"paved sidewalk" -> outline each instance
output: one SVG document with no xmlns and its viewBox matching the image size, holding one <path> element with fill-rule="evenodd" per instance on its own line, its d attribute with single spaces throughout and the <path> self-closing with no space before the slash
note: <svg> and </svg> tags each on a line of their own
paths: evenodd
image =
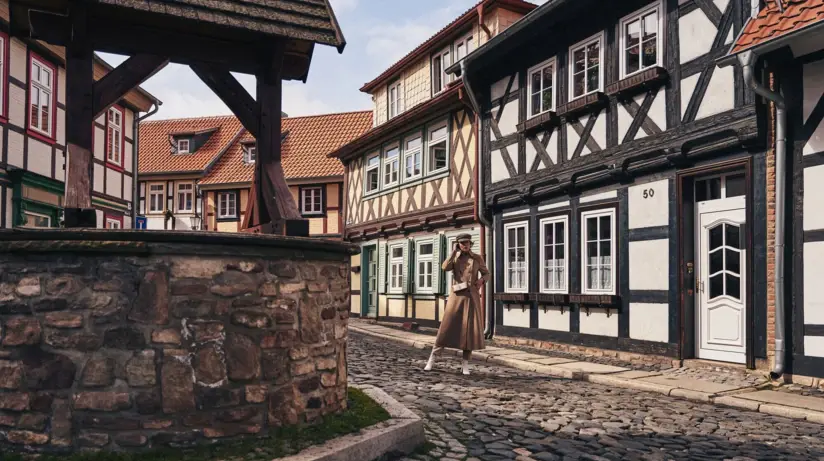
<svg viewBox="0 0 824 461">
<path fill-rule="evenodd" d="M 762 386 L 749 385 L 739 382 L 726 383 L 711 376 L 699 379 L 688 373 L 680 373 L 634 370 L 628 368 L 561 357 L 551 357 L 512 348 L 490 346 L 483 350 L 473 353 L 473 361 L 485 362 L 550 376 L 594 383 L 615 387 L 654 392 L 673 397 L 760 412 L 766 414 L 824 424 L 824 397 L 817 397 L 766 389 Z M 379 325 L 358 319 L 350 319 L 350 330 L 371 336 L 420 349 L 430 349 L 434 344 L 434 336 L 404 331 Z M 460 355 L 461 351 L 448 350 L 443 353 Z"/>
</svg>

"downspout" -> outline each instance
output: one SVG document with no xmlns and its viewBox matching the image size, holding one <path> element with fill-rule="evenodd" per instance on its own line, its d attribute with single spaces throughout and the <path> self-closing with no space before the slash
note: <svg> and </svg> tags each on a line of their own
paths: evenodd
<svg viewBox="0 0 824 461">
<path fill-rule="evenodd" d="M 480 152 L 482 148 L 480 144 L 480 122 L 482 112 L 470 83 L 466 66 L 466 58 L 460 62 L 461 76 L 469 101 L 475 112 L 479 132 L 477 138 L 476 157 L 477 177 L 476 175 L 477 193 L 476 197 L 477 203 L 477 217 L 483 228 L 482 244 L 486 265 L 490 270 L 490 274 L 494 273 L 492 224 L 485 215 L 485 188 L 483 171 Z M 494 274 L 491 280 L 486 282 L 484 296 L 486 324 L 484 333 L 485 339 L 491 339 L 494 335 L 494 309 L 493 294 Z"/>
<path fill-rule="evenodd" d="M 133 206 L 132 225 L 132 229 L 136 229 L 136 218 L 140 212 L 139 208 L 140 204 L 139 189 L 139 164 L 138 160 L 139 144 L 139 123 L 145 119 L 157 113 L 162 102 L 160 101 L 154 102 L 151 110 L 142 116 L 133 118 L 133 136 L 134 140 L 133 147 L 133 166 L 132 170 L 134 175 L 133 183 L 132 200 L 135 205 Z"/>
<path fill-rule="evenodd" d="M 776 109 L 775 186 L 775 297 L 775 362 L 774 367 L 770 375 L 773 380 L 778 379 L 784 372 L 786 351 L 785 350 L 785 312 L 784 277 L 785 191 L 786 147 L 786 104 L 782 95 L 771 90 L 756 80 L 753 67 L 757 59 L 757 55 L 752 51 L 745 51 L 738 56 L 746 83 L 757 94 L 774 103 Z"/>
</svg>

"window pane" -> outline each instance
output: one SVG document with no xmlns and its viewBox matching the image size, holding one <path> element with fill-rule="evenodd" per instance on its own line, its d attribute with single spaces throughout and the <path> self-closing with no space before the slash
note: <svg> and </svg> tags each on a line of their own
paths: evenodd
<svg viewBox="0 0 824 461">
<path fill-rule="evenodd" d="M 611 256 L 611 242 L 609 241 L 601 241 L 600 244 L 600 256 L 602 257 L 602 261 L 603 263 L 603 258 Z"/>
<path fill-rule="evenodd" d="M 655 66 L 657 63 L 657 39 L 654 38 L 644 42 L 643 47 L 643 64 L 644 68 Z"/>
<path fill-rule="evenodd" d="M 420 245 L 419 252 L 420 255 L 431 255 L 433 252 L 433 244 L 429 243 L 428 244 L 424 244 Z"/>
<path fill-rule="evenodd" d="M 599 218 L 600 220 L 600 239 L 611 239 L 611 216 L 603 216 Z"/>
<path fill-rule="evenodd" d="M 531 115 L 536 115 L 540 113 L 541 111 L 541 95 L 540 93 L 536 93 L 531 96 Z"/>
<path fill-rule="evenodd" d="M 554 237 L 554 227 L 552 224 L 548 224 L 544 226 L 545 230 L 545 243 L 548 244 L 553 244 L 555 240 Z"/>
<path fill-rule="evenodd" d="M 707 189 L 707 181 L 703 180 L 700 180 L 695 182 L 695 200 L 698 202 L 706 201 L 708 196 Z"/>
<path fill-rule="evenodd" d="M 625 53 L 625 62 L 626 66 L 625 71 L 626 74 L 630 74 L 636 72 L 640 69 L 639 46 L 634 46 L 627 49 Z"/>
<path fill-rule="evenodd" d="M 712 178 L 707 181 L 709 186 L 708 193 L 708 200 L 716 200 L 721 198 L 721 178 Z"/>
<path fill-rule="evenodd" d="M 403 256 L 403 248 L 401 247 L 394 247 L 392 251 L 392 257 L 395 258 L 402 258 Z"/>
<path fill-rule="evenodd" d="M 562 262 L 562 261 L 565 257 L 565 246 L 563 245 L 558 245 L 556 246 L 555 247 L 555 255 L 558 260 Z"/>
<path fill-rule="evenodd" d="M 626 24 L 625 31 L 625 45 L 628 49 L 636 45 L 640 42 L 640 21 L 636 21 Z"/>
<path fill-rule="evenodd" d="M 726 196 L 727 198 L 739 196 L 744 196 L 746 191 L 745 178 L 744 174 L 735 175 L 726 177 Z"/>
<path fill-rule="evenodd" d="M 584 71 L 586 63 L 585 60 L 586 56 L 585 55 L 585 49 L 581 48 L 573 52 L 573 73 L 579 73 Z"/>
<path fill-rule="evenodd" d="M 710 274 L 714 274 L 722 270 L 723 270 L 723 251 L 717 251 L 710 254 L 709 258 L 710 266 Z"/>
<path fill-rule="evenodd" d="M 592 92 L 597 90 L 600 88 L 599 77 L 599 66 L 596 65 L 587 71 L 587 87 L 586 92 Z"/>
<path fill-rule="evenodd" d="M 739 252 L 732 250 L 729 249 L 725 250 L 726 254 L 726 268 L 727 270 L 736 274 L 740 274 L 740 264 L 741 256 Z"/>
<path fill-rule="evenodd" d="M 516 245 L 515 236 L 515 229 L 511 227 L 508 231 L 508 247 L 511 248 L 515 246 Z"/>
<path fill-rule="evenodd" d="M 445 141 L 429 147 L 432 157 L 431 161 L 433 170 L 444 168 L 447 166 L 446 142 Z"/>
<path fill-rule="evenodd" d="M 444 127 L 434 130 L 430 133 L 430 140 L 436 140 L 440 138 L 445 138 L 447 135 L 447 129 L 444 125 Z"/>
<path fill-rule="evenodd" d="M 600 41 L 597 41 L 587 46 L 586 55 L 587 53 L 587 68 L 600 65 Z"/>
<path fill-rule="evenodd" d="M 379 164 L 379 158 L 377 155 L 368 159 L 368 166 L 374 166 Z"/>
<path fill-rule="evenodd" d="M 552 109 L 553 105 L 553 93 L 550 87 L 544 90 L 542 100 L 543 105 L 542 106 L 542 111 L 546 111 Z"/>
<path fill-rule="evenodd" d="M 733 275 L 727 274 L 726 277 L 726 294 L 737 299 L 740 299 L 741 293 L 740 278 Z"/>
<path fill-rule="evenodd" d="M 723 245 L 723 225 L 719 225 L 709 230 L 710 242 L 710 251 L 717 249 Z"/>
<path fill-rule="evenodd" d="M 387 151 L 386 152 L 386 158 L 393 158 L 398 156 L 399 150 L 398 148 L 394 148 Z"/>
<path fill-rule="evenodd" d="M 554 65 L 550 65 L 543 69 L 543 88 L 545 89 L 549 88 L 553 86 L 553 75 Z"/>
<path fill-rule="evenodd" d="M 518 239 L 517 240 L 517 244 L 520 248 L 521 247 L 525 246 L 525 228 L 521 227 L 517 229 L 517 235 Z"/>
<path fill-rule="evenodd" d="M 587 265 L 598 265 L 598 242 L 591 242 L 587 244 Z"/>
<path fill-rule="evenodd" d="M 643 17 L 644 25 L 644 41 L 657 36 L 658 20 L 658 16 L 657 11 L 655 11 Z"/>
<path fill-rule="evenodd" d="M 587 232 L 587 240 L 592 241 L 597 240 L 598 233 L 598 229 L 597 225 L 598 219 L 597 217 L 587 218 L 586 224 Z"/>
<path fill-rule="evenodd" d="M 421 140 L 420 136 L 410 140 L 407 140 L 406 145 L 406 149 L 409 150 L 413 150 L 417 149 L 421 147 Z"/>
<path fill-rule="evenodd" d="M 534 94 L 540 93 L 542 88 L 541 81 L 541 71 L 535 71 L 531 76 L 531 93 Z"/>
<path fill-rule="evenodd" d="M 586 94 L 585 83 L 585 72 L 580 72 L 582 73 L 575 74 L 573 77 L 574 92 L 574 96 L 580 96 Z"/>
<path fill-rule="evenodd" d="M 731 248 L 740 249 L 740 230 L 739 226 L 726 224 L 724 226 L 726 230 L 725 235 L 725 245 Z"/>
<path fill-rule="evenodd" d="M 564 233 L 564 223 L 556 223 L 555 226 L 555 239 L 556 243 L 564 243 L 565 236 Z"/>
<path fill-rule="evenodd" d="M 442 87 L 441 75 L 442 77 L 441 66 L 441 58 L 436 56 L 433 60 L 433 89 L 435 93 L 439 92 Z"/>
</svg>

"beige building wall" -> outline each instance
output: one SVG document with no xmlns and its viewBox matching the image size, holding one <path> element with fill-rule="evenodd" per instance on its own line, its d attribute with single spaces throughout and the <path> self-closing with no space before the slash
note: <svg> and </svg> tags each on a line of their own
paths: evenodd
<svg viewBox="0 0 824 461">
<path fill-rule="evenodd" d="M 384 85 L 376 90 L 372 95 L 374 104 L 373 123 L 376 126 L 380 125 L 386 122 L 387 120 L 388 109 L 387 104 L 388 103 L 387 98 L 386 86 Z"/>
<path fill-rule="evenodd" d="M 403 79 L 402 92 L 404 96 L 403 111 L 411 110 L 414 106 L 425 102 L 431 98 L 431 62 L 428 57 L 418 61 L 403 72 Z"/>
</svg>

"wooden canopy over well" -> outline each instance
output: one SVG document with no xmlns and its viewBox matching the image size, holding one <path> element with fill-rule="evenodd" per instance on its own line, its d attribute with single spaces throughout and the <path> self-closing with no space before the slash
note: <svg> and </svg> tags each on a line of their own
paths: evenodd
<svg viewBox="0 0 824 461">
<path fill-rule="evenodd" d="M 74 211 L 91 207 L 90 191 L 92 124 L 94 119 L 129 91 L 171 62 L 188 65 L 228 106 L 257 141 L 258 155 L 253 214 L 249 226 L 260 231 L 282 233 L 286 220 L 299 220 L 300 215 L 284 179 L 281 164 L 281 103 L 283 79 L 306 80 L 315 43 L 334 46 L 342 52 L 345 42 L 328 0 L 10 0 L 11 33 L 66 47 L 67 89 L 67 136 L 68 158 L 65 202 L 67 225 Z M 95 84 L 92 72 L 94 50 L 132 56 Z M 230 72 L 252 73 L 257 78 L 256 99 L 245 90 Z"/>
</svg>

